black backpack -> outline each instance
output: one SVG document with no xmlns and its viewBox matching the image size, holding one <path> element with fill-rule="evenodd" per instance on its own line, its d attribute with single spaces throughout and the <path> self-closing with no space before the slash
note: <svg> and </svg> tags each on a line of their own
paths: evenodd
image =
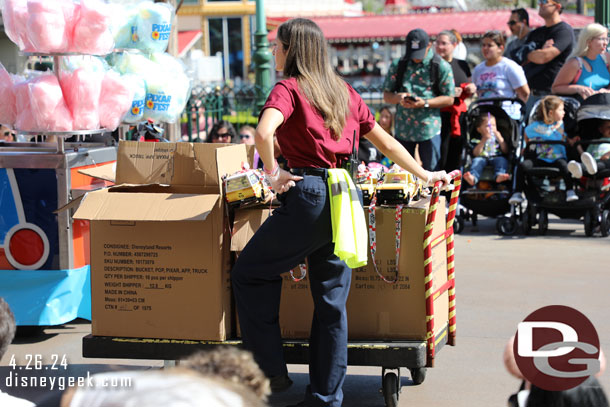
<svg viewBox="0 0 610 407">
<path fill-rule="evenodd" d="M 431 73 L 431 77 L 433 78 L 432 89 L 436 96 L 441 96 L 440 85 L 440 70 L 441 58 L 438 54 L 434 53 L 432 58 L 430 67 Z M 397 72 L 397 77 L 394 86 L 393 92 L 398 92 L 402 88 L 404 76 L 408 63 L 410 58 L 404 56 L 398 61 Z"/>
</svg>

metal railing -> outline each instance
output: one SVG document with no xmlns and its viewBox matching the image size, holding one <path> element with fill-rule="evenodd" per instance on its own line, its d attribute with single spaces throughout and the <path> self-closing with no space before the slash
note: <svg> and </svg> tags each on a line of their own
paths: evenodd
<svg viewBox="0 0 610 407">
<path fill-rule="evenodd" d="M 237 131 L 242 125 L 249 125 L 255 127 L 258 122 L 258 112 L 256 106 L 256 96 L 259 89 L 254 85 L 249 85 L 238 88 L 232 88 L 228 86 L 216 87 L 212 89 L 199 87 L 194 89 L 180 120 L 183 141 L 196 142 L 204 142 L 214 124 L 222 120 L 232 123 Z M 376 113 L 383 104 L 383 86 L 357 86 L 353 88 L 361 95 L 366 104 Z"/>
</svg>

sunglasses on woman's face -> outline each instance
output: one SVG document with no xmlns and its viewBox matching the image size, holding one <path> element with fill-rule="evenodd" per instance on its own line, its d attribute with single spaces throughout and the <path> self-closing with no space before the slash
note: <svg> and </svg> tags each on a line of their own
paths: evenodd
<svg viewBox="0 0 610 407">
<path fill-rule="evenodd" d="M 15 137 L 16 135 L 16 133 L 8 131 L 6 131 L 5 133 L 4 131 L 4 136 L 6 137 L 10 136 Z"/>
<path fill-rule="evenodd" d="M 232 136 L 227 132 L 223 132 L 225 133 L 218 133 L 213 136 L 213 137 L 217 139 L 222 138 L 229 138 Z"/>
<path fill-rule="evenodd" d="M 545 5 L 550 3 L 550 4 L 554 5 L 558 5 L 558 3 L 552 0 L 538 0 L 538 4 L 541 5 Z"/>
</svg>

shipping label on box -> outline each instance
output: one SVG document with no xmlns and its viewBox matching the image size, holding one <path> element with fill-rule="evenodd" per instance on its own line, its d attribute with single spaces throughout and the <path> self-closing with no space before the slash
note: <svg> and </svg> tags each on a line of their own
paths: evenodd
<svg viewBox="0 0 610 407">
<path fill-rule="evenodd" d="M 91 225 L 92 334 L 96 335 L 180 339 L 223 340 L 228 337 L 231 324 L 228 225 L 221 189 L 221 176 L 239 171 L 247 158 L 243 146 L 215 146 L 210 144 L 123 142 L 119 145 L 117 180 L 121 185 L 87 194 L 74 216 L 75 219 L 88 219 Z"/>
<path fill-rule="evenodd" d="M 180 339 L 225 340 L 230 327 L 230 288 L 228 282 L 229 264 L 219 251 L 201 249 L 217 246 L 221 227 L 213 212 L 207 222 L 164 222 L 92 221 L 91 256 L 93 268 L 92 277 L 92 331 L 93 335 Z"/>
</svg>

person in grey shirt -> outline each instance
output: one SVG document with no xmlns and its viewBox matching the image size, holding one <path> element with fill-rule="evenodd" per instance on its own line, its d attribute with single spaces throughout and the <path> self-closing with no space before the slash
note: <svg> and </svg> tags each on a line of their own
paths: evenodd
<svg viewBox="0 0 610 407">
<path fill-rule="evenodd" d="M 510 19 L 507 23 L 512 34 L 511 38 L 508 42 L 505 49 L 504 56 L 511 59 L 516 59 L 512 56 L 512 52 L 521 46 L 524 42 L 531 29 L 529 25 L 529 16 L 527 11 L 523 8 L 519 8 L 511 11 Z"/>
</svg>

